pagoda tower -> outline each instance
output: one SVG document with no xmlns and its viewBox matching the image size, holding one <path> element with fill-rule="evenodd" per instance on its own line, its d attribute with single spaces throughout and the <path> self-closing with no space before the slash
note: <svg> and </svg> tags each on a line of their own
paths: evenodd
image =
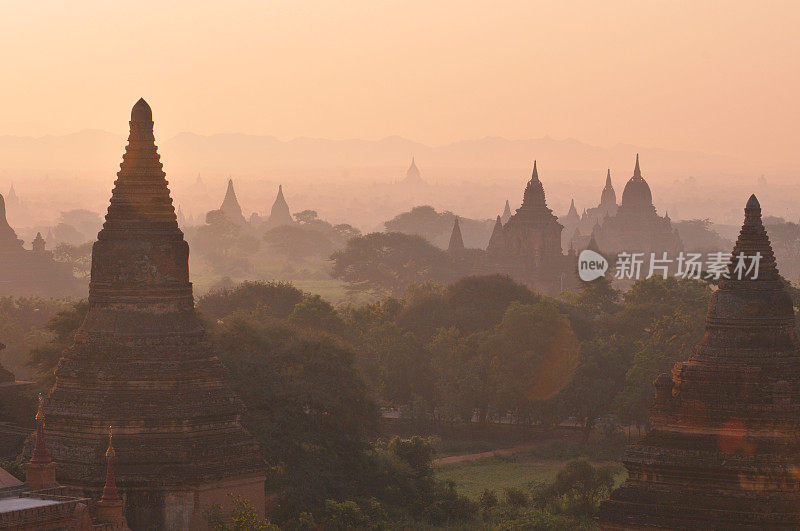
<svg viewBox="0 0 800 531">
<path fill-rule="evenodd" d="M 271 208 L 270 216 L 268 220 L 268 225 L 271 227 L 276 227 L 284 225 L 291 225 L 294 223 L 288 204 L 285 199 L 282 189 L 282 185 L 279 185 L 279 189 L 275 200 Z"/>
<path fill-rule="evenodd" d="M 624 188 L 621 201 L 618 207 L 612 201 L 612 190 L 609 171 L 606 178 L 606 185 L 601 196 L 601 204 L 589 214 L 587 222 L 582 222 L 582 230 L 586 231 L 588 223 L 601 224 L 595 236 L 601 247 L 613 253 L 624 252 L 662 253 L 666 252 L 670 255 L 674 255 L 683 250 L 683 244 L 677 232 L 673 227 L 669 219 L 658 215 L 652 199 L 652 193 L 649 185 L 643 176 L 637 153 L 634 172 Z"/>
<path fill-rule="evenodd" d="M 502 216 L 498 216 L 486 250 L 482 271 L 493 273 L 507 274 L 517 281 L 525 283 L 537 291 L 550 295 L 557 295 L 566 286 L 570 286 L 574 276 L 574 265 L 562 252 L 561 234 L 563 227 L 546 203 L 544 189 L 538 173 L 537 163 L 534 162 L 531 178 L 525 187 L 522 204 L 506 223 L 502 223 Z"/>
<path fill-rule="evenodd" d="M 125 514 L 132 529 L 194 529 L 204 510 L 213 502 L 230 508 L 229 492 L 249 499 L 260 513 L 264 508 L 265 465 L 256 440 L 240 425 L 240 401 L 224 382 L 224 367 L 213 352 L 195 311 L 188 267 L 189 248 L 177 223 L 176 214 L 154 140 L 152 111 L 142 98 L 132 109 L 128 142 L 103 227 L 93 247 L 88 312 L 70 347 L 65 350 L 55 372 L 56 381 L 43 407 L 48 420 L 45 430 L 51 455 L 59 463 L 58 482 L 99 498 L 107 475 L 101 460 L 107 448 L 107 426 L 114 425 L 119 458 L 114 461 L 116 483 L 125 498 Z"/>
<path fill-rule="evenodd" d="M 575 206 L 574 197 L 571 201 L 570 207 L 567 214 L 563 220 L 571 225 L 576 226 L 580 221 L 580 217 Z"/>
<path fill-rule="evenodd" d="M 509 200 L 507 199 L 505 203 L 503 212 L 501 216 L 501 220 L 504 225 L 512 215 L 512 213 L 510 207 Z"/>
<path fill-rule="evenodd" d="M 602 529 L 800 529 L 800 478 L 797 467 L 800 462 L 800 354 L 791 297 L 783 285 L 761 217 L 761 208 L 755 196 L 751 196 L 745 208 L 745 219 L 728 268 L 730 279 L 722 279 L 709 304 L 705 333 L 689 360 L 676 363 L 670 375 L 663 373 L 654 380 L 655 397 L 651 412 L 651 430 L 641 441 L 629 447 L 623 460 L 629 479 L 601 506 L 600 523 Z M 752 265 L 757 252 L 761 257 L 756 270 Z M 738 269 L 741 254 L 746 268 Z"/>
<path fill-rule="evenodd" d="M 503 225 L 500 214 L 498 215 L 489 240 L 487 248 L 487 252 L 495 252 L 502 248 L 504 244 L 503 239 Z"/>
<path fill-rule="evenodd" d="M 615 215 L 617 209 L 616 194 L 611 180 L 610 167 L 607 171 L 605 185 L 601 193 L 601 199 L 598 208 L 602 211 L 602 215 Z M 637 155 L 637 168 L 638 166 L 638 153 Z M 641 172 L 639 172 L 640 176 Z"/>
<path fill-rule="evenodd" d="M 415 159 L 412 155 L 412 160 L 405 177 L 402 182 L 407 185 L 414 185 L 416 186 L 425 184 L 425 182 L 422 178 L 421 173 L 415 162 Z"/>
<path fill-rule="evenodd" d="M 546 205 L 545 194 L 542 183 L 539 178 L 536 161 L 534 164 L 531 177 L 525 188 L 521 207 L 516 211 L 502 227 L 504 245 L 497 248 L 491 252 L 502 256 L 526 257 L 532 262 L 527 265 L 537 267 L 543 265 L 551 258 L 562 256 L 561 245 L 561 233 L 563 226 L 558 222 L 557 218 Z"/>
<path fill-rule="evenodd" d="M 457 253 L 464 250 L 465 248 L 459 224 L 459 219 L 456 215 L 448 247 L 448 253 Z"/>
<path fill-rule="evenodd" d="M 219 209 L 226 217 L 230 221 L 238 225 L 242 225 L 246 223 L 241 206 L 238 201 L 234 188 L 232 179 L 229 179 L 225 197 Z"/>
</svg>

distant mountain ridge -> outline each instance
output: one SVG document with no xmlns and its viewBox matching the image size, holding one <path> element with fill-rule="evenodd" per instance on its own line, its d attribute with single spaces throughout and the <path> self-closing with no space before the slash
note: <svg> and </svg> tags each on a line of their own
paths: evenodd
<svg viewBox="0 0 800 531">
<path fill-rule="evenodd" d="M 301 137 L 284 142 L 272 136 L 240 134 L 201 135 L 192 133 L 181 133 L 158 142 L 167 171 L 180 174 L 212 173 L 250 175 L 284 171 L 294 174 L 361 169 L 376 169 L 379 176 L 390 175 L 399 179 L 414 155 L 424 177 L 438 170 L 444 178 L 479 178 L 498 170 L 519 170 L 530 167 L 534 158 L 539 160 L 544 178 L 558 174 L 600 180 L 609 166 L 616 181 L 632 172 L 634 153 L 641 153 L 644 175 L 677 177 L 727 174 L 731 175 L 787 171 L 787 168 L 761 168 L 726 156 L 695 152 L 648 148 L 620 144 L 609 148 L 591 145 L 574 139 L 559 140 L 548 137 L 523 140 L 512 140 L 496 137 L 460 141 L 440 146 L 431 146 L 396 136 L 373 141 L 358 139 L 334 140 Z M 26 137 L 0 136 L 0 172 L 48 172 L 54 174 L 108 174 L 109 169 L 117 167 L 126 141 L 124 136 L 98 130 L 87 130 L 63 136 Z"/>
</svg>

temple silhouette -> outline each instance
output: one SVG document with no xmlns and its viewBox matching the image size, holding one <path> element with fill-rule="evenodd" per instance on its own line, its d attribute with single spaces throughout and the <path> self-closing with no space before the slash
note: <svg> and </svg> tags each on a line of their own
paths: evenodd
<svg viewBox="0 0 800 531">
<path fill-rule="evenodd" d="M 7 221 L 4 197 L 0 194 L 0 296 L 29 296 L 34 295 L 48 297 L 76 296 L 82 293 L 85 285 L 73 276 L 71 267 L 68 263 L 55 262 L 52 252 L 46 250 L 46 243 L 40 232 L 31 243 L 32 250 L 25 249 L 22 241 Z"/>
<path fill-rule="evenodd" d="M 219 209 L 225 216 L 230 221 L 238 225 L 242 225 L 246 223 L 246 221 L 241 207 L 239 203 L 234 189 L 233 180 L 229 178 L 227 186 L 226 194 L 222 203 Z"/>
<path fill-rule="evenodd" d="M 663 373 L 654 380 L 655 397 L 650 416 L 651 430 L 643 439 L 629 447 L 623 460 L 629 477 L 601 507 L 600 523 L 602 529 L 795 529 L 800 527 L 800 478 L 796 472 L 800 456 L 800 355 L 792 300 L 780 277 L 767 233 L 762 223 L 760 204 L 753 194 L 745 207 L 745 220 L 731 256 L 728 279 L 723 279 L 710 300 L 704 336 L 689 359 L 675 364 L 671 375 Z M 758 269 L 736 272 L 739 253 L 746 257 L 761 256 Z"/>
<path fill-rule="evenodd" d="M 677 230 L 673 227 L 668 216 L 661 217 L 657 213 L 652 200 L 652 194 L 649 186 L 642 174 L 637 153 L 633 176 L 629 179 L 623 191 L 621 202 L 614 215 L 612 199 L 614 195 L 613 189 L 610 185 L 610 172 L 599 206 L 594 215 L 598 216 L 602 213 L 603 217 L 596 220 L 591 230 L 601 248 L 610 253 L 627 252 L 661 253 L 666 252 L 673 257 L 683 250 L 683 245 Z"/>
<path fill-rule="evenodd" d="M 132 109 L 128 142 L 104 224 L 93 247 L 88 314 L 55 370 L 55 383 L 43 407 L 48 420 L 44 431 L 54 460 L 59 463 L 58 481 L 96 499 L 102 492 L 107 473 L 100 457 L 106 450 L 106 428 L 113 424 L 117 438 L 116 482 L 126 499 L 125 515 L 132 528 L 200 529 L 204 511 L 212 502 L 230 507 L 229 493 L 241 495 L 263 512 L 265 467 L 257 442 L 240 424 L 240 399 L 225 385 L 222 364 L 214 354 L 195 311 L 188 267 L 189 248 L 178 225 L 168 186 L 154 141 L 152 111 L 142 98 Z"/>
<path fill-rule="evenodd" d="M 540 292 L 549 295 L 556 295 L 564 289 L 576 285 L 576 259 L 574 253 L 564 255 L 561 248 L 561 234 L 563 227 L 546 203 L 544 188 L 539 176 L 537 164 L 535 161 L 531 177 L 524 190 L 522 204 L 504 224 L 501 215 L 497 217 L 486 251 L 479 259 L 474 261 L 474 274 L 488 274 L 497 273 L 506 274 Z M 460 230 L 456 222 L 451 240 L 460 238 Z"/>
</svg>

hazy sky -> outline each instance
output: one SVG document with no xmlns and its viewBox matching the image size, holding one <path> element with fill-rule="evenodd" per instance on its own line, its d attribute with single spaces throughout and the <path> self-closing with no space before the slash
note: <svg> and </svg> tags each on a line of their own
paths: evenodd
<svg viewBox="0 0 800 531">
<path fill-rule="evenodd" d="M 4 3 L 0 26 L 3 42 L 0 52 L 0 134 L 34 135 L 67 133 L 93 127 L 123 134 L 131 105 L 143 95 L 154 108 L 159 134 L 237 132 L 275 135 L 283 140 L 299 136 L 374 139 L 396 134 L 431 144 L 495 135 L 509 138 L 570 137 L 601 145 L 625 143 L 674 149 L 691 149 L 763 159 L 770 157 L 799 162 L 800 2 L 686 1 L 446 1 L 310 0 L 126 2 L 37 1 Z"/>
</svg>

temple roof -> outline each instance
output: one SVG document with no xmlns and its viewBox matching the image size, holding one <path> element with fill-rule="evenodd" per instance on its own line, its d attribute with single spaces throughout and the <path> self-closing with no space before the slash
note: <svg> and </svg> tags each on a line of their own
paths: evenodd
<svg viewBox="0 0 800 531">
<path fill-rule="evenodd" d="M 505 202 L 504 210 L 500 219 L 504 223 L 508 221 L 512 214 L 510 207 L 510 206 L 508 198 Z"/>
<path fill-rule="evenodd" d="M 421 176 L 421 173 L 417 166 L 415 162 L 415 159 L 412 155 L 412 160 L 410 165 L 406 173 L 406 176 L 404 180 L 405 183 L 414 184 L 420 184 L 424 182 Z"/>
<path fill-rule="evenodd" d="M 456 215 L 454 222 L 453 228 L 451 234 L 448 247 L 448 251 L 451 252 L 463 250 L 465 248 L 459 224 L 459 219 Z"/>
<path fill-rule="evenodd" d="M 546 207 L 545 193 L 538 174 L 537 163 L 535 160 L 531 177 L 525 189 L 521 209 L 525 209 Z"/>
<path fill-rule="evenodd" d="M 605 185 L 602 191 L 601 196 L 600 205 L 616 205 L 616 195 L 611 181 L 610 170 L 608 168 Z M 637 162 L 638 160 L 638 154 L 637 156 Z M 638 162 L 637 167 L 638 169 Z"/>
<path fill-rule="evenodd" d="M 570 207 L 567 216 L 569 217 L 573 217 L 579 220 L 581 218 L 580 217 L 575 206 L 574 199 L 574 197 L 571 201 Z"/>
<path fill-rule="evenodd" d="M 634 173 L 627 183 L 623 191 L 621 206 L 628 210 L 644 210 L 648 211 L 653 208 L 652 198 L 652 194 L 649 186 L 643 177 L 640 168 L 638 152 L 637 152 Z"/>
<path fill-rule="evenodd" d="M 498 215 L 491 235 L 488 244 L 487 249 L 491 249 L 501 244 L 501 241 L 503 237 L 503 225 L 500 214 Z"/>
<path fill-rule="evenodd" d="M 524 193 L 522 205 L 510 219 L 508 223 L 515 225 L 520 222 L 541 224 L 554 223 L 558 223 L 556 216 L 552 214 L 552 210 L 547 207 L 543 185 L 539 178 L 537 163 L 535 160 L 534 162 L 531 178 L 527 184 Z"/>
<path fill-rule="evenodd" d="M 235 223 L 244 223 L 244 218 L 243 213 L 235 192 L 232 179 L 229 179 L 225 197 L 221 205 L 219 210 L 221 210 L 229 220 Z"/>
<path fill-rule="evenodd" d="M 273 226 L 287 225 L 291 225 L 293 221 L 288 204 L 285 199 L 282 190 L 282 185 L 279 185 L 279 189 L 275 200 L 271 208 L 269 220 L 269 224 Z"/>
</svg>

